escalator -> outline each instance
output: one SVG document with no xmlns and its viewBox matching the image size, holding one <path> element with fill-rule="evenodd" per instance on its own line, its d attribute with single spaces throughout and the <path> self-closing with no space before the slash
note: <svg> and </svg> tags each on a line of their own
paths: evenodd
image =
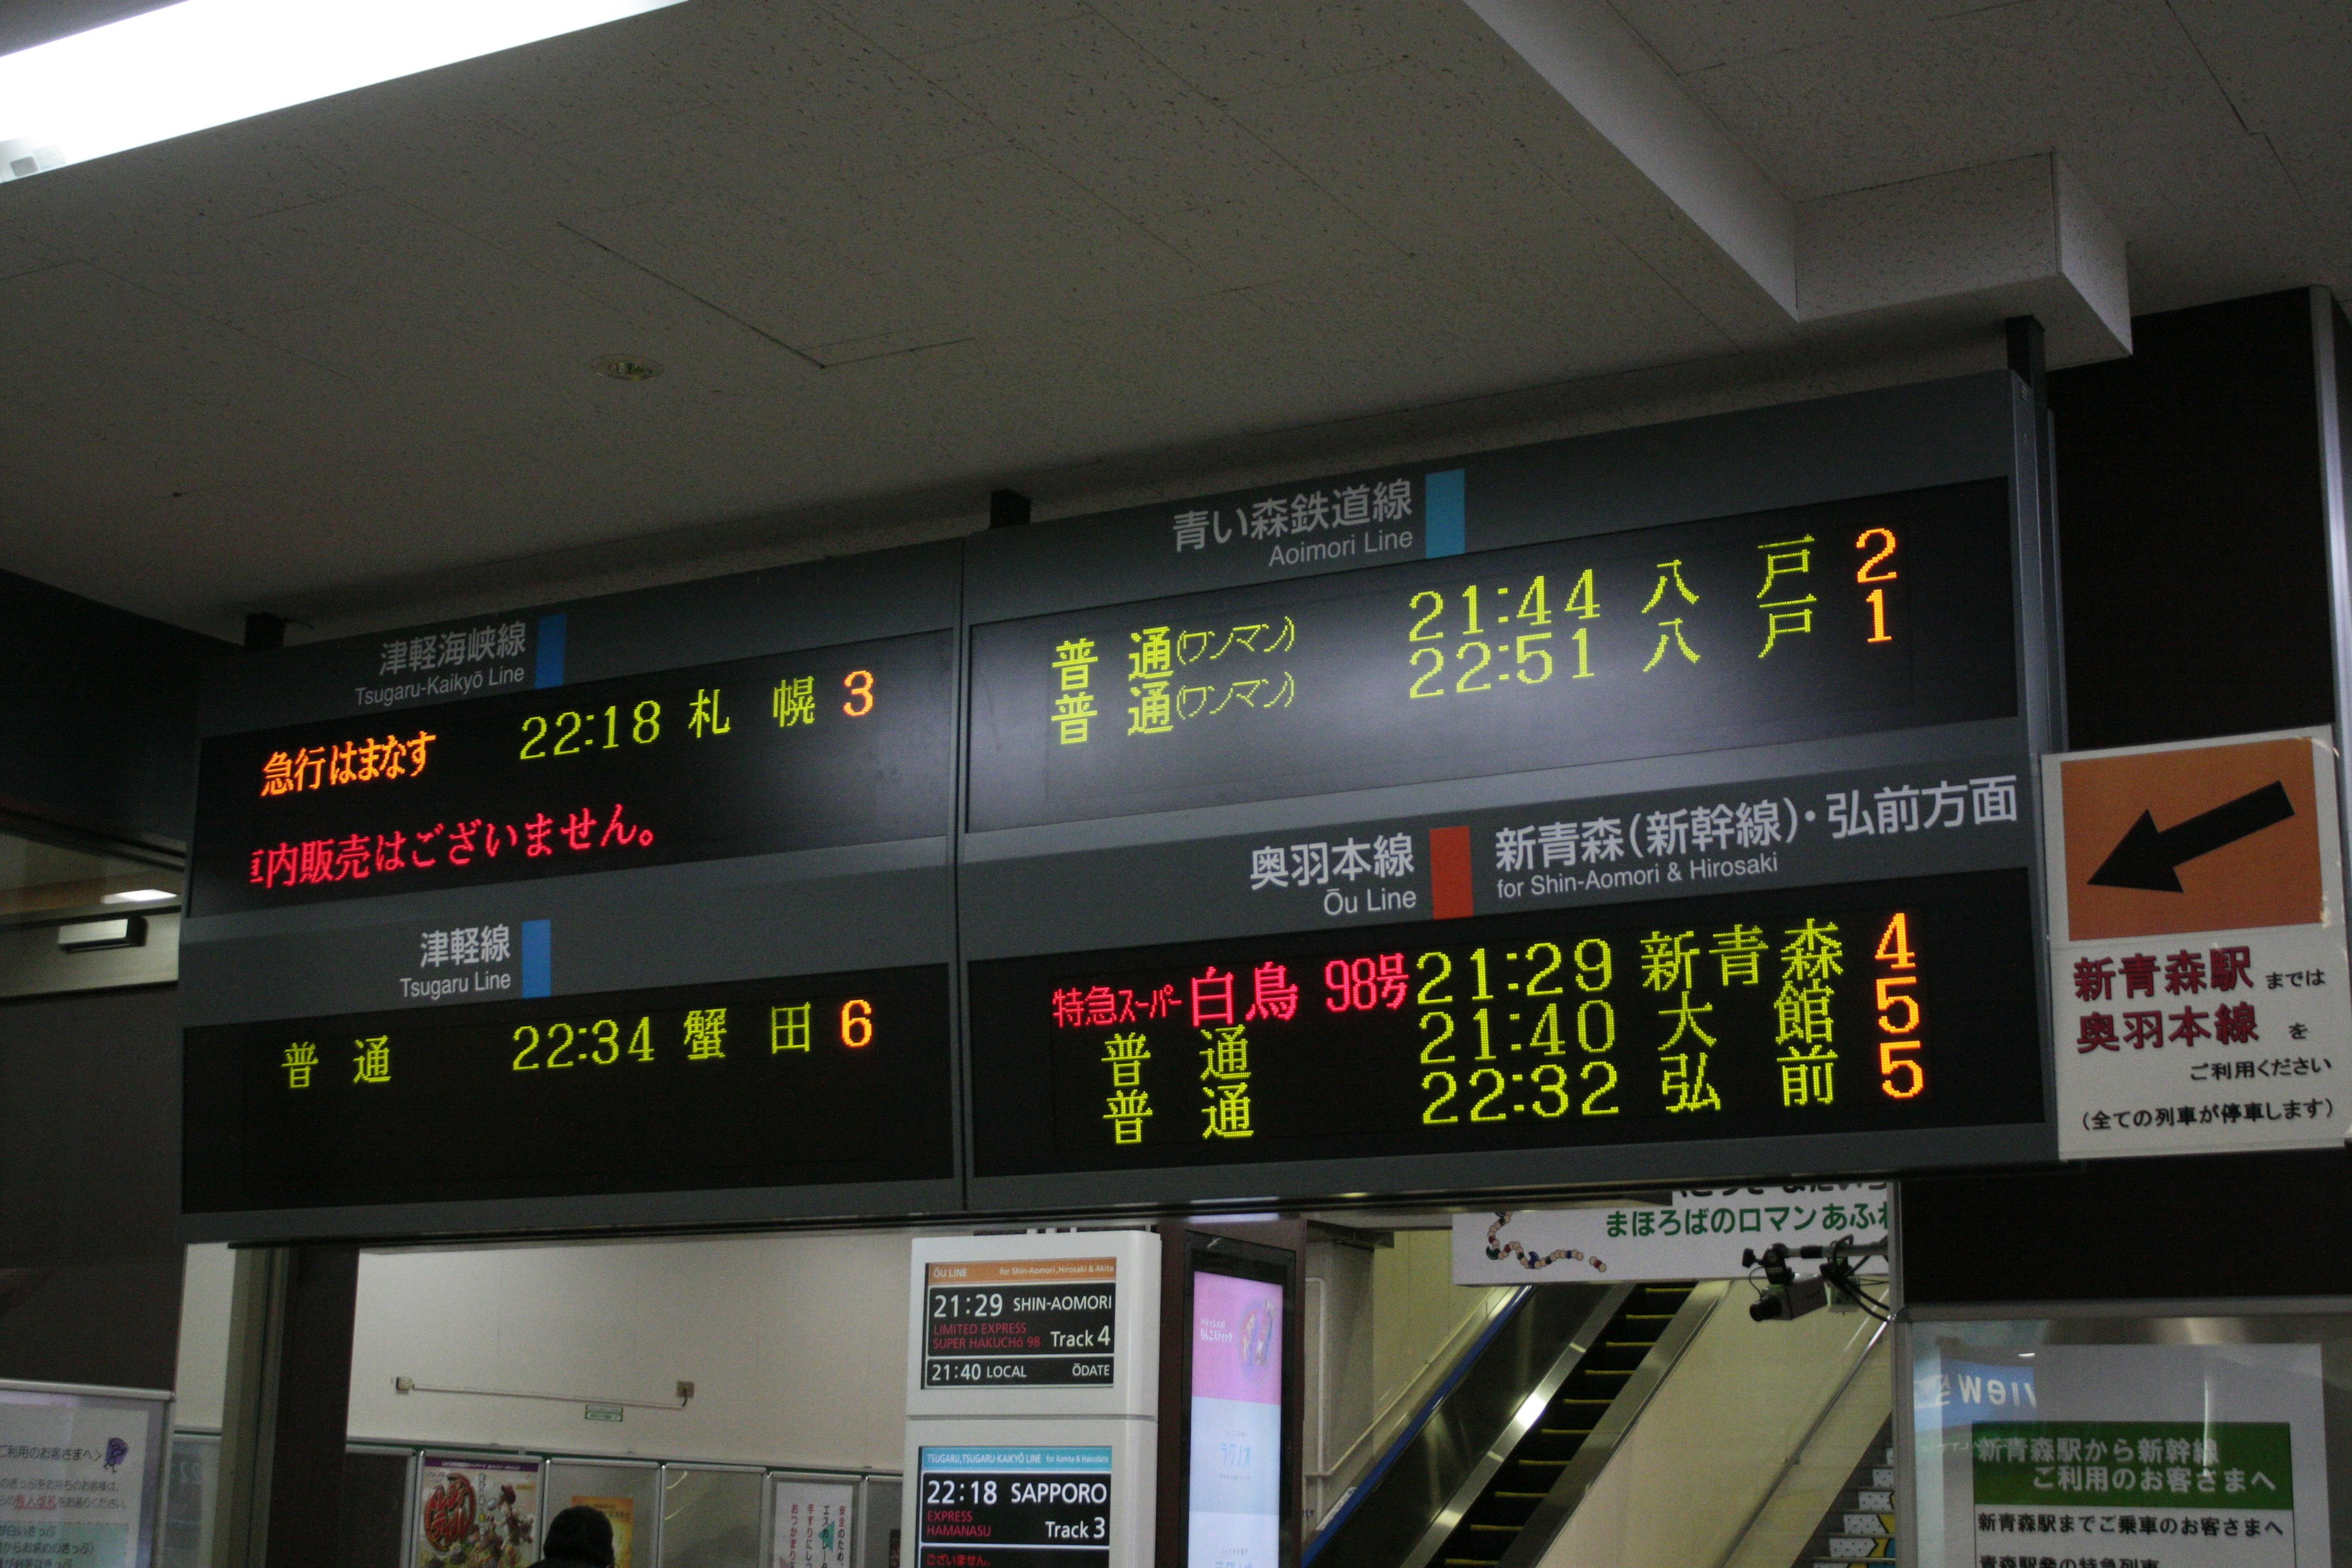
<svg viewBox="0 0 2352 1568">
<path fill-rule="evenodd" d="M 1590 1351 L 1578 1361 L 1494 1474 L 1491 1482 L 1476 1494 L 1434 1555 L 1438 1568 L 1495 1568 L 1527 1531 L 1608 1412 L 1627 1392 L 1631 1381 L 1694 1290 L 1692 1283 L 1634 1286 Z"/>
<path fill-rule="evenodd" d="M 1549 1542 L 1724 1290 L 1721 1282 L 1633 1285 L 1550 1285 L 1528 1289 L 1464 1358 L 1456 1373 L 1331 1514 L 1301 1554 L 1302 1568 L 1529 1568 Z"/>
</svg>

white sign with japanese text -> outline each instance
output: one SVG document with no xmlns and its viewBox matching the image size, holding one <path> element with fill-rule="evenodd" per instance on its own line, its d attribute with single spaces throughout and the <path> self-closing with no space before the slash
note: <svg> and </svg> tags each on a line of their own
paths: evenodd
<svg viewBox="0 0 2352 1568">
<path fill-rule="evenodd" d="M 1675 1192 L 1670 1204 L 1556 1210 L 1465 1213 L 1454 1215 L 1453 1281 L 1458 1285 L 1518 1285 L 1541 1282 L 1641 1281 L 1745 1277 L 1751 1270 L 1740 1261 L 1743 1252 L 1786 1243 L 1792 1250 L 1851 1237 L 1859 1242 L 1883 1242 L 1888 1234 L 1889 1187 L 1885 1184 L 1778 1186 Z"/>
<path fill-rule="evenodd" d="M 777 1478 L 772 1483 L 772 1527 L 775 1568 L 850 1568 L 856 1488 L 854 1482 L 831 1479 Z"/>
<path fill-rule="evenodd" d="M 1944 1568 L 2017 1567 L 2051 1559 L 2153 1568 L 2280 1568 L 2330 1561 L 2320 1349 L 2315 1345 L 2039 1345 L 2030 1350 L 1944 1341 L 1916 1389 L 1923 1515 L 1939 1501 Z"/>
<path fill-rule="evenodd" d="M 2043 763 L 2060 1151 L 2064 1159 L 2336 1145 L 2352 1116 L 2352 995 L 2348 995 L 2335 756 L 2324 730 L 2050 757 Z"/>
<path fill-rule="evenodd" d="M 41 1387 L 0 1385 L 0 1568 L 145 1568 L 152 1559 L 167 1400 L 161 1396 L 152 1401 Z"/>
</svg>

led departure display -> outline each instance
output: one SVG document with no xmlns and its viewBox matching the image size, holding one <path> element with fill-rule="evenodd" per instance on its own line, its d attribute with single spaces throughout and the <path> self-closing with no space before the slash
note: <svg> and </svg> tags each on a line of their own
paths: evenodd
<svg viewBox="0 0 2352 1568">
<path fill-rule="evenodd" d="M 2043 1116 L 2032 929 L 2026 873 L 2011 870 L 976 964 L 971 968 L 977 1174 L 991 1175 L 2035 1122 Z"/>
<path fill-rule="evenodd" d="M 947 970 L 938 966 L 190 1029 L 185 1034 L 185 1207 L 202 1212 L 903 1180 L 952 1175 Z"/>
<path fill-rule="evenodd" d="M 1790 741 L 2016 713 L 2009 505 L 2004 483 L 1979 482 L 983 626 L 973 630 L 970 826 L 989 829 Z"/>
<path fill-rule="evenodd" d="M 191 907 L 204 913 L 936 835 L 947 831 L 953 732 L 952 637 L 942 631 L 386 713 L 373 723 L 352 720 L 211 739 L 203 749 Z"/>
</svg>

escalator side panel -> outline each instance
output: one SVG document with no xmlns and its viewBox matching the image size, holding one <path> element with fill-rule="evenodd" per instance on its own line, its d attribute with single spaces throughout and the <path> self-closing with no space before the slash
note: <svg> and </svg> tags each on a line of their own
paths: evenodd
<svg viewBox="0 0 2352 1568">
<path fill-rule="evenodd" d="M 1341 1518 L 1310 1544 L 1301 1559 L 1317 1568 L 1398 1568 L 1402 1557 L 1454 1498 L 1519 1412 L 1529 1389 L 1542 1379 L 1612 1287 L 1579 1284 L 1532 1288 L 1387 1468 L 1370 1477 Z"/>
</svg>

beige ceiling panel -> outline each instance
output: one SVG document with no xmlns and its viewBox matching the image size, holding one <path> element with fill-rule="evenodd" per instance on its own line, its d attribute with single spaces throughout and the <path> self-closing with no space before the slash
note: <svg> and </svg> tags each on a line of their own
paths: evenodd
<svg viewBox="0 0 2352 1568">
<path fill-rule="evenodd" d="M 907 171 L 898 179 L 836 188 L 824 201 L 772 219 L 708 202 L 609 213 L 582 226 L 603 244 L 796 346 L 948 326 L 981 331 L 1011 331 L 1061 317 L 1129 309 L 1139 300 L 1211 290 L 1216 281 L 1066 179 L 1021 152 Z"/>
<path fill-rule="evenodd" d="M 1229 287 L 1245 287 L 1403 259 L 1406 253 L 1303 176 L 1293 175 L 1241 199 L 1160 214 L 1141 220 L 1141 226 L 1217 281 Z"/>
<path fill-rule="evenodd" d="M 1984 7 L 1987 0 L 1611 0 L 1615 8 L 1675 72 L 1684 73 L 1860 37 L 1891 43 L 1935 17 Z"/>
<path fill-rule="evenodd" d="M 1894 37 L 1855 37 L 1692 75 L 1684 83 L 1721 119 L 1792 199 L 1801 200 L 2052 151 L 2089 173 L 2093 153 L 2141 164 L 2143 179 L 2161 181 L 2179 156 L 2195 157 L 2219 138 L 2241 133 L 2226 100 L 2159 0 L 2024 0 L 2019 4 L 1956 16 Z"/>
<path fill-rule="evenodd" d="M 1458 0 L 1344 0 L 1328 5 L 1306 0 L 1093 0 L 1093 8 L 1107 16 L 1153 56 L 1198 89 L 1222 100 L 1301 85 L 1388 65 L 1419 53 L 1433 27 L 1443 29 Z"/>
<path fill-rule="evenodd" d="M 1213 100 L 1192 89 L 1100 16 L 1087 16 L 933 55 L 921 63 L 925 72 L 958 99 L 1113 206 L 1135 217 L 1247 199 L 1266 186 L 1295 184 L 1297 172 Z"/>
<path fill-rule="evenodd" d="M 1234 114 L 1335 198 L 1400 247 L 1416 254 L 1477 247 L 1507 235 L 1536 238 L 1595 228 L 1591 218 L 1538 170 L 1515 141 L 1488 121 L 1467 88 L 1413 63 L 1405 63 L 1255 96 L 1233 105 Z"/>
<path fill-rule="evenodd" d="M 2291 179 L 2335 276 L 2352 275 L 2352 8 L 2342 5 L 2252 6 L 2216 4 L 2214 0 L 2175 0 L 2175 9 L 2248 127 L 2266 139 Z"/>
<path fill-rule="evenodd" d="M 1086 13 L 1085 0 L 831 0 L 824 8 L 858 33 L 898 58 L 908 59 L 935 51 L 1007 36 Z"/>
</svg>

